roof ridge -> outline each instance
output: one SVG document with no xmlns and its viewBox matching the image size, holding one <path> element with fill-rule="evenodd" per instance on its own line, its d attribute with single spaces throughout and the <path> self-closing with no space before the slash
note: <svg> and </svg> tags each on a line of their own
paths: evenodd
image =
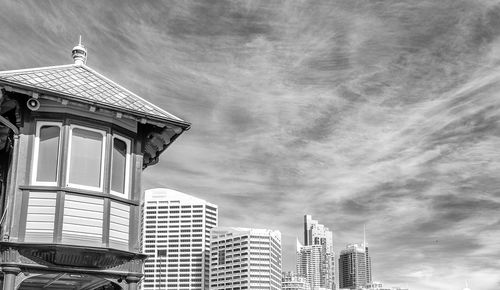
<svg viewBox="0 0 500 290">
<path fill-rule="evenodd" d="M 108 78 L 94 69 L 90 67 L 85 64 L 79 66 L 96 75 L 102 79 L 113 84 L 115 86 L 120 89 L 145 102 L 149 105 L 165 114 L 166 114 L 177 120 L 182 121 L 182 119 L 176 116 L 157 106 L 151 102 L 141 97 L 135 93 L 124 87 L 120 85 L 116 82 Z"/>
<path fill-rule="evenodd" d="M 72 67 L 76 67 L 78 65 L 72 64 L 67 64 L 65 65 L 48 66 L 44 67 L 31 68 L 12 70 L 0 71 L 0 75 L 12 74 L 16 74 L 29 72 L 33 72 L 51 69 L 68 68 Z"/>
<path fill-rule="evenodd" d="M 103 75 L 92 68 L 84 64 L 67 64 L 65 65 L 51 66 L 4 71 L 0 71 L 0 84 L 7 85 L 20 85 L 32 89 L 45 91 L 81 101 L 91 102 L 116 109 L 120 109 L 130 113 L 140 118 L 159 118 L 163 120 L 171 121 L 184 127 L 189 128 L 190 124 L 140 96 Z"/>
</svg>

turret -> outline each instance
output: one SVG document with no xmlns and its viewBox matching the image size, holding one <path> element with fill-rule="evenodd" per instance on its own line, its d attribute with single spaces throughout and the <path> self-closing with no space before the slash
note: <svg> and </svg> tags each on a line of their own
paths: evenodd
<svg viewBox="0 0 500 290">
<path fill-rule="evenodd" d="M 105 289 L 137 289 L 137 282 L 141 279 L 143 262 L 146 257 L 140 250 L 140 206 L 142 202 L 141 177 L 144 169 L 158 162 L 160 154 L 170 146 L 181 133 L 190 128 L 190 124 L 147 101 L 86 66 L 87 51 L 80 43 L 71 50 L 75 64 L 0 72 L 0 208 L 2 213 L 0 223 L 0 264 L 4 277 L 4 290 L 11 290 L 20 285 L 20 289 Z"/>
</svg>

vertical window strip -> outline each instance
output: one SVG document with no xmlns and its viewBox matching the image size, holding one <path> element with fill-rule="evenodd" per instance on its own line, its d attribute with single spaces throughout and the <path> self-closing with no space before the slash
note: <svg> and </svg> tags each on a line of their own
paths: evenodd
<svg viewBox="0 0 500 290">
<path fill-rule="evenodd" d="M 112 194 L 126 198 L 130 197 L 129 196 L 130 174 L 131 145 L 131 141 L 129 139 L 122 137 L 118 135 L 113 135 L 113 144 L 111 160 L 111 173 L 110 178 L 111 186 L 110 184 Z"/>
<path fill-rule="evenodd" d="M 32 173 L 31 183 L 37 185 L 56 186 L 59 178 L 59 170 L 58 166 L 61 147 L 61 133 L 62 125 L 58 122 L 37 122 L 35 138 Z"/>
<path fill-rule="evenodd" d="M 96 191 L 101 191 L 103 190 L 106 143 L 105 138 L 106 135 L 104 131 L 75 125 L 71 125 L 69 141 L 68 156 L 67 160 L 68 164 L 67 169 L 67 186 L 72 187 Z"/>
</svg>

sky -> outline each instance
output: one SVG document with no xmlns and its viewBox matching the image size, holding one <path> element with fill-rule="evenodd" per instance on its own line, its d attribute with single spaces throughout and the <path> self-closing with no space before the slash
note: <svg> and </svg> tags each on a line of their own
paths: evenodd
<svg viewBox="0 0 500 290">
<path fill-rule="evenodd" d="M 487 0 L 407 0 L 219 1 L 71 1 L 0 1 L 0 71 L 72 63 L 71 50 L 81 34 L 88 51 L 87 65 L 164 109 L 192 123 L 192 128 L 175 141 L 162 156 L 160 163 L 144 170 L 143 188 L 167 187 L 193 195 L 219 205 L 219 225 L 277 229 L 282 233 L 284 270 L 294 270 L 295 240 L 302 239 L 303 214 L 310 214 L 334 231 L 334 250 L 338 253 L 349 243 L 362 242 L 364 224 L 372 258 L 374 279 L 390 286 L 407 286 L 413 290 L 462 290 L 466 279 L 473 290 L 498 290 L 500 286 L 500 2 Z"/>
</svg>

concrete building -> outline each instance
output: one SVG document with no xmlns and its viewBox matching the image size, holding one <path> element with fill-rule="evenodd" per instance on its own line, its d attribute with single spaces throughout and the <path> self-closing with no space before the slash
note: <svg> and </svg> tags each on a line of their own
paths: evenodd
<svg viewBox="0 0 500 290">
<path fill-rule="evenodd" d="M 365 242 L 361 245 L 357 244 L 351 244 L 347 246 L 345 250 L 342 250 L 339 259 L 339 284 L 340 288 L 344 288 L 355 289 L 364 287 L 368 284 L 372 283 L 371 268 L 371 259 Z"/>
<path fill-rule="evenodd" d="M 382 283 L 378 282 L 372 282 L 360 287 L 356 288 L 356 290 L 409 290 L 408 288 L 394 287 L 384 287 Z"/>
<path fill-rule="evenodd" d="M 321 262 L 322 248 L 320 245 L 302 246 L 297 239 L 296 256 L 297 259 L 296 264 L 296 270 L 298 275 L 303 276 L 309 285 L 312 290 L 316 290 L 320 289 Z"/>
<path fill-rule="evenodd" d="M 304 242 L 303 249 L 297 249 L 297 270 L 300 275 L 304 275 L 311 284 L 311 289 L 335 289 L 335 254 L 333 248 L 333 233 L 327 227 L 315 220 L 314 221 L 310 215 L 304 215 Z"/>
<path fill-rule="evenodd" d="M 221 228 L 212 229 L 211 239 L 210 290 L 238 290 L 242 289 L 261 290 L 276 290 L 281 289 L 282 271 L 281 234 L 279 231 L 261 229 L 232 228 Z"/>
<path fill-rule="evenodd" d="M 292 272 L 284 272 L 282 275 L 282 290 L 311 290 L 310 284 L 307 281 L 305 277 L 297 274 L 298 273 Z"/>
<path fill-rule="evenodd" d="M 88 50 L 80 43 L 72 49 L 73 64 L 0 72 L 0 210 L 2 214 L 0 232 L 0 266 L 3 276 L 3 290 L 24 289 L 122 289 L 135 290 L 142 275 L 143 262 L 146 257 L 140 250 L 140 206 L 142 202 L 141 182 L 142 170 L 158 162 L 160 154 L 170 146 L 180 134 L 189 128 L 190 124 L 154 105 L 100 74 L 86 65 Z"/>
<path fill-rule="evenodd" d="M 170 189 L 158 188 L 145 191 L 145 201 L 143 207 L 143 224 L 142 228 L 143 234 L 142 238 L 143 252 L 149 256 L 145 263 L 145 278 L 142 283 L 142 289 L 149 290 L 173 289 L 184 290 L 196 290 L 209 289 L 209 264 L 210 230 L 218 225 L 218 207 L 201 199 Z"/>
</svg>

